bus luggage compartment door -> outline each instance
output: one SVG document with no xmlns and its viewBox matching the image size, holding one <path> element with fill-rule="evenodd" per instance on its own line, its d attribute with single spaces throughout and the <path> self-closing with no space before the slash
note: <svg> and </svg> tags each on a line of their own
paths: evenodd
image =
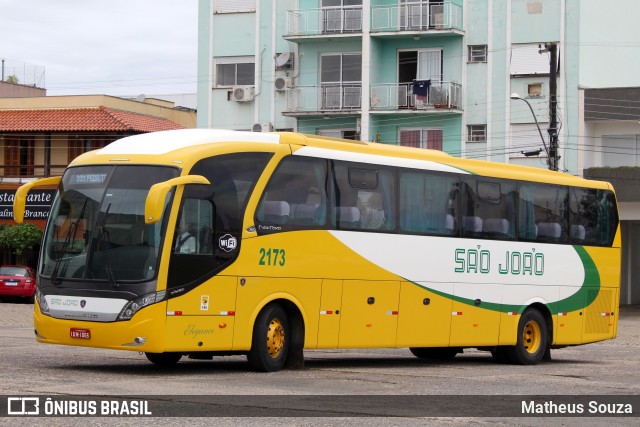
<svg viewBox="0 0 640 427">
<path fill-rule="evenodd" d="M 339 348 L 395 347 L 397 330 L 400 282 L 394 281 L 373 281 L 343 280 L 342 305 L 340 321 Z"/>
</svg>

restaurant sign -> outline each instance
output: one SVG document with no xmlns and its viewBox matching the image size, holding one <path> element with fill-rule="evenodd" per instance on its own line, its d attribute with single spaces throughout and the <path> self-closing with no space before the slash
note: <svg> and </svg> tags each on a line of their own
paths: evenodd
<svg viewBox="0 0 640 427">
<path fill-rule="evenodd" d="M 33 190 L 27 195 L 24 220 L 46 220 L 49 214 L 56 190 Z M 13 203 L 15 196 L 16 190 L 10 189 L 2 189 L 0 192 L 0 220 L 6 220 L 13 219 Z"/>
</svg>

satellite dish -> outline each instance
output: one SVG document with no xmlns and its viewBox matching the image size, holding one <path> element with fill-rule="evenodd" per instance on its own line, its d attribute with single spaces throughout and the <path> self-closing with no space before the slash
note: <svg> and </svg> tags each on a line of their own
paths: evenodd
<svg viewBox="0 0 640 427">
<path fill-rule="evenodd" d="M 289 52 L 283 52 L 285 53 L 280 53 L 276 55 L 275 62 L 276 65 L 279 69 L 288 65 L 291 59 L 292 54 Z"/>
</svg>

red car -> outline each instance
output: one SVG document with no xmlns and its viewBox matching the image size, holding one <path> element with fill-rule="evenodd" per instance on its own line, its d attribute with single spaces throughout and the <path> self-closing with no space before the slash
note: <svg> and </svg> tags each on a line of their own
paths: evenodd
<svg viewBox="0 0 640 427">
<path fill-rule="evenodd" d="M 27 301 L 32 301 L 35 292 L 36 286 L 35 274 L 32 268 L 24 266 L 10 266 L 9 265 L 0 267 L 0 296 L 23 297 L 27 299 Z"/>
</svg>

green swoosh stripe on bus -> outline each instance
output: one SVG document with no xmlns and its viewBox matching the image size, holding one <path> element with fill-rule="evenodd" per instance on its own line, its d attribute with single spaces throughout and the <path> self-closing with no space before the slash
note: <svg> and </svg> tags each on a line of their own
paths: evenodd
<svg viewBox="0 0 640 427">
<path fill-rule="evenodd" d="M 551 314 L 556 314 L 560 312 L 568 312 L 578 310 L 586 307 L 594 301 L 598 294 L 600 286 L 600 277 L 596 266 L 591 257 L 583 247 L 579 246 L 573 246 L 581 260 L 585 271 L 585 277 L 583 283 L 578 291 L 574 294 L 564 299 L 547 304 Z M 522 313 L 526 307 L 525 305 L 518 305 L 495 303 L 482 301 L 482 308 L 489 310 L 507 313 L 512 312 Z M 471 306 L 476 306 L 474 299 L 465 298 L 453 295 L 424 286 L 405 278 L 404 280 L 440 296 Z"/>
</svg>

